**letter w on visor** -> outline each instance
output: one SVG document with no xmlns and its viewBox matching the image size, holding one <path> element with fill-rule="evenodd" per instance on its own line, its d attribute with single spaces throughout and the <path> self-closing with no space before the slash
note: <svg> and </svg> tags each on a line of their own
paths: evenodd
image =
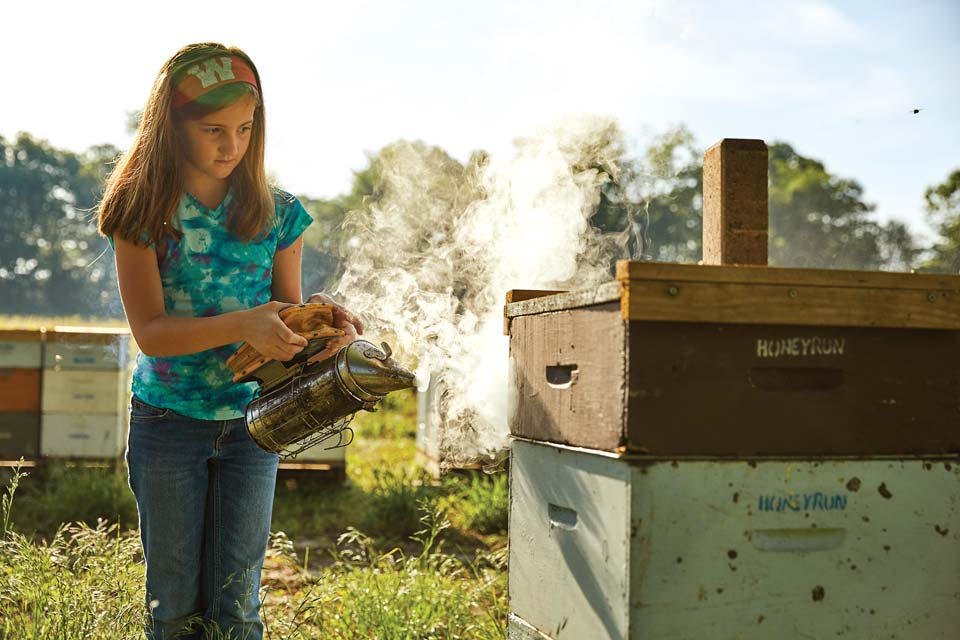
<svg viewBox="0 0 960 640">
<path fill-rule="evenodd" d="M 245 82 L 251 85 L 259 91 L 255 75 L 249 65 L 239 56 L 215 56 L 188 68 L 184 77 L 175 87 L 173 97 L 173 107 L 178 108 L 196 99 L 217 87 L 238 82 Z"/>
</svg>

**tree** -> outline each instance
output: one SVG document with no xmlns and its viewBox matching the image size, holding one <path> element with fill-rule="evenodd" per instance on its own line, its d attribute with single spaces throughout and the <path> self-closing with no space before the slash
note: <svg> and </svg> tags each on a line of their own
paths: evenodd
<svg viewBox="0 0 960 640">
<path fill-rule="evenodd" d="M 601 203 L 591 222 L 598 230 L 616 235 L 624 257 L 670 262 L 697 262 L 702 254 L 702 151 L 696 147 L 692 133 L 682 125 L 657 136 L 642 157 L 634 159 L 624 153 L 618 160 L 620 173 L 602 189 Z"/>
<path fill-rule="evenodd" d="M 931 250 L 931 257 L 924 263 L 923 268 L 939 272 L 957 274 L 960 270 L 960 169 L 955 169 L 942 184 L 928 188 L 925 193 L 925 197 L 928 220 L 940 235 Z"/>
<path fill-rule="evenodd" d="M 769 188 L 770 265 L 871 270 L 884 269 L 909 269 L 919 253 L 910 234 L 902 223 L 895 221 L 882 225 L 868 218 L 875 206 L 864 201 L 862 188 L 855 180 L 840 178 L 829 173 L 821 162 L 802 156 L 786 143 L 774 142 L 769 148 Z"/>
<path fill-rule="evenodd" d="M 348 249 L 348 235 L 342 226 L 348 212 L 362 208 L 365 204 L 377 200 L 382 192 L 382 181 L 379 175 L 378 154 L 368 154 L 368 164 L 364 169 L 354 172 L 354 178 L 350 193 L 331 199 L 317 199 L 299 195 L 300 200 L 315 221 L 304 233 L 303 278 L 305 291 L 327 291 L 333 288 L 343 269 L 343 252 Z"/>
<path fill-rule="evenodd" d="M 769 247 L 769 265 L 782 266 L 876 270 L 881 269 L 909 270 L 920 252 L 906 226 L 896 220 L 881 225 L 869 218 L 874 206 L 864 200 L 862 187 L 854 180 L 841 178 L 830 173 L 820 161 L 802 156 L 786 143 L 774 142 L 768 147 Z M 673 262 L 697 262 L 702 256 L 702 152 L 687 129 L 681 126 L 657 136 L 643 156 L 637 159 L 621 158 L 622 173 L 605 187 L 601 205 L 592 223 L 603 231 L 620 234 L 625 253 L 633 258 Z"/>
<path fill-rule="evenodd" d="M 107 246 L 106 241 L 98 236 L 93 211 L 101 192 L 107 166 L 117 155 L 117 150 L 109 145 L 94 146 L 83 155 L 61 150 L 21 132 L 12 144 L 0 136 L 0 215 L 5 222 L 0 233 L 0 310 L 7 313 L 55 315 L 81 314 L 118 318 L 123 312 L 114 294 L 116 289 L 112 259 L 97 258 Z"/>
</svg>

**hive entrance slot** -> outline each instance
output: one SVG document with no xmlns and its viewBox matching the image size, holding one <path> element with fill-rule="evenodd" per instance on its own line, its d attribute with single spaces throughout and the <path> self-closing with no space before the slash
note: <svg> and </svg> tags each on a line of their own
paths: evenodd
<svg viewBox="0 0 960 640">
<path fill-rule="evenodd" d="M 556 505 L 552 503 L 548 503 L 548 517 L 552 528 L 557 527 L 563 529 L 571 530 L 576 527 L 578 519 L 577 512 L 569 508 Z"/>
<path fill-rule="evenodd" d="M 572 364 L 570 365 L 550 365 L 546 366 L 546 381 L 551 388 L 560 389 L 565 389 L 570 387 L 576 380 L 578 373 L 578 365 Z"/>
</svg>

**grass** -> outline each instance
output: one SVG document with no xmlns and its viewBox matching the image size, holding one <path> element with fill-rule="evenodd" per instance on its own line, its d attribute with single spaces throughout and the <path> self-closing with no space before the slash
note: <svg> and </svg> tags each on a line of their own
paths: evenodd
<svg viewBox="0 0 960 640">
<path fill-rule="evenodd" d="M 278 482 L 270 547 L 264 569 L 261 613 L 268 638 L 297 640 L 329 637 L 350 640 L 505 638 L 507 474 L 472 473 L 433 480 L 414 464 L 415 395 L 395 393 L 383 411 L 358 418 L 356 441 L 347 449 L 348 479 L 342 483 L 302 477 Z M 136 528 L 136 512 L 123 469 L 84 469 L 61 464 L 10 477 L 3 493 L 0 547 L 0 640 L 139 638 L 146 614 L 143 605 L 143 568 Z"/>
</svg>

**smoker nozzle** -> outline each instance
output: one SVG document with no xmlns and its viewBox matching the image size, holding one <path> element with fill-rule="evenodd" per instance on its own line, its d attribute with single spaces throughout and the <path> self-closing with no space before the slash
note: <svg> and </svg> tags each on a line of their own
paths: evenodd
<svg viewBox="0 0 960 640">
<path fill-rule="evenodd" d="M 365 402 L 374 402 L 391 392 L 416 386 L 414 374 L 400 366 L 392 359 L 392 352 L 386 343 L 382 343 L 382 348 L 364 340 L 357 340 L 341 350 L 337 355 L 337 369 L 341 379 L 349 391 Z"/>
</svg>

